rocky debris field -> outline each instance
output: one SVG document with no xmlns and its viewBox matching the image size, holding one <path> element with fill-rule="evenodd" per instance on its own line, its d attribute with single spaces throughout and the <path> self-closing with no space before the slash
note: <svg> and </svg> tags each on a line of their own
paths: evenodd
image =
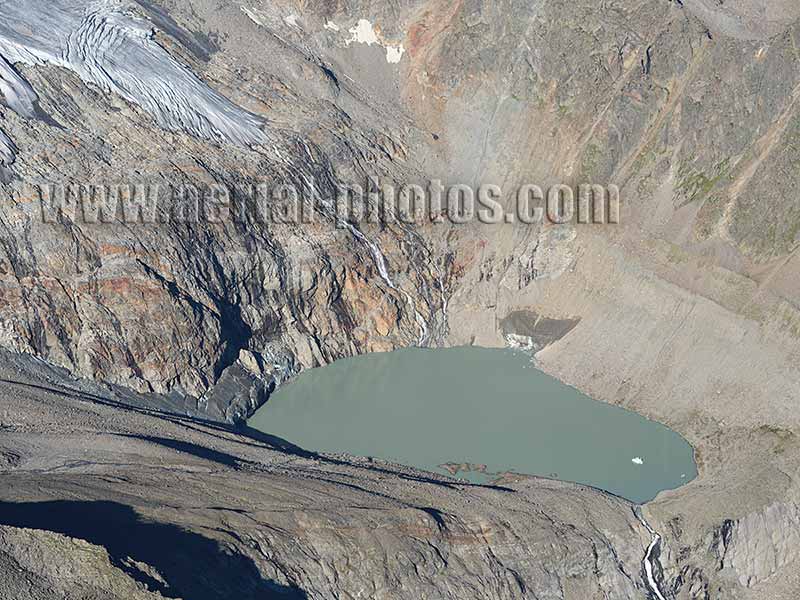
<svg viewBox="0 0 800 600">
<path fill-rule="evenodd" d="M 800 411 L 800 329 L 798 163 L 800 159 L 800 7 L 792 0 L 621 0 L 558 2 L 551 0 L 348 2 L 113 0 L 6 1 L 0 14 L 0 432 L 0 596 L 12 598 L 260 597 L 358 598 L 609 598 L 793 600 L 800 594 Z M 663 493 L 636 515 L 627 503 L 585 488 L 527 478 L 483 488 L 360 458 L 319 456 L 245 429 L 245 420 L 279 386 L 301 371 L 347 356 L 408 346 L 469 344 L 528 347 L 538 367 L 594 397 L 663 422 L 694 444 L 700 475 L 680 490 Z M 612 225 L 350 222 L 331 203 L 339 188 L 368 182 L 502 184 L 501 205 L 511 210 L 517 186 L 592 183 L 619 186 L 621 222 Z M 52 211 L 39 186 L 130 184 L 169 187 L 300 185 L 319 218 L 305 224 L 257 219 L 167 219 L 193 207 L 187 198 L 160 196 L 152 223 L 132 223 L 113 215 Z"/>
</svg>

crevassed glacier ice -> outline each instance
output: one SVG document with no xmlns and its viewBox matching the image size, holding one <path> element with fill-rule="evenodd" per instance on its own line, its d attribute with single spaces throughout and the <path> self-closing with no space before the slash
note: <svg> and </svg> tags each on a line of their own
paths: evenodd
<svg viewBox="0 0 800 600">
<path fill-rule="evenodd" d="M 201 138 L 243 144 L 258 144 L 266 141 L 261 119 L 243 109 L 209 87 L 186 67 L 177 61 L 154 40 L 152 24 L 134 15 L 123 1 L 113 0 L 7 0 L 0 11 L 0 53 L 8 63 L 22 63 L 33 65 L 47 63 L 70 69 L 86 82 L 94 84 L 109 92 L 114 92 L 147 110 L 162 128 L 173 130 L 182 130 Z M 26 106 L 23 97 L 15 100 L 20 108 Z"/>
</svg>

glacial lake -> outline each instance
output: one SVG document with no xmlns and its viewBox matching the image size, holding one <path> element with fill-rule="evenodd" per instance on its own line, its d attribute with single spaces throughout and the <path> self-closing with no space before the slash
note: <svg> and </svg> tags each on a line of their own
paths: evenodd
<svg viewBox="0 0 800 600">
<path fill-rule="evenodd" d="M 691 444 L 669 428 L 628 411 L 592 399 L 536 369 L 524 352 L 463 347 L 433 350 L 415 348 L 348 359 L 304 373 L 277 391 L 249 421 L 251 427 L 285 439 L 307 450 L 375 457 L 487 484 L 508 472 L 547 477 L 590 485 L 639 503 L 650 501 L 659 491 L 680 487 L 697 475 Z"/>
</svg>

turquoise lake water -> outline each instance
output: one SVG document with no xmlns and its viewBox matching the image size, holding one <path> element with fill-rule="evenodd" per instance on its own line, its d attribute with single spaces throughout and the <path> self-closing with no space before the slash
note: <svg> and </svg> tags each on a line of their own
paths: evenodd
<svg viewBox="0 0 800 600">
<path fill-rule="evenodd" d="M 308 450 L 376 457 L 478 482 L 489 482 L 507 472 L 542 476 L 591 485 L 639 503 L 651 500 L 658 492 L 685 484 L 697 475 L 692 448 L 680 435 L 662 425 L 625 410 L 592 399 L 534 368 L 523 352 L 465 347 L 450 349 L 409 349 L 383 354 L 373 354 L 345 360 L 301 374 L 296 380 L 279 389 L 249 421 L 251 427 L 283 438 Z"/>
</svg>

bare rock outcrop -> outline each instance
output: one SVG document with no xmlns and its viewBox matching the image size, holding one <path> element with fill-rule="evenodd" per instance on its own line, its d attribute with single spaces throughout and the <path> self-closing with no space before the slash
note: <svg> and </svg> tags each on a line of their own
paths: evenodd
<svg viewBox="0 0 800 600">
<path fill-rule="evenodd" d="M 15 598 L 59 597 L 68 593 L 107 598 L 176 598 L 222 600 L 258 598 L 491 598 L 495 599 L 604 597 L 619 600 L 637 600 L 647 594 L 640 573 L 642 554 L 650 539 L 626 502 L 595 490 L 559 482 L 530 479 L 499 486 L 475 485 L 374 460 L 310 453 L 270 436 L 194 419 L 110 405 L 87 393 L 67 393 L 32 381 L 9 382 L 13 374 L 0 367 L 3 417 L 0 451 L 17 453 L 21 458 L 14 466 L 0 465 L 0 592 Z M 27 596 L 30 580 L 42 594 Z"/>
<path fill-rule="evenodd" d="M 158 600 L 164 598 L 158 593 L 149 591 L 112 564 L 105 549 L 94 546 L 83 540 L 70 538 L 47 531 L 0 526 L 0 570 L 4 574 L 0 583 L 0 593 L 5 597 L 21 600 L 39 600 L 43 598 L 69 597 L 92 598 L 107 600 Z"/>
<path fill-rule="evenodd" d="M 110 520 L 139 531 L 140 518 L 191 532 L 203 559 L 193 567 L 131 548 L 115 549 L 86 529 L 52 532 L 106 549 L 113 564 L 128 555 L 160 572 L 162 589 L 185 586 L 210 565 L 239 568 L 253 587 L 230 588 L 217 596 L 276 588 L 288 594 L 435 597 L 631 598 L 654 593 L 642 573 L 642 560 L 654 538 L 623 503 L 586 489 L 532 481 L 512 491 L 468 487 L 389 465 L 310 455 L 276 440 L 253 439 L 203 419 L 242 422 L 276 387 L 300 371 L 346 356 L 416 344 L 503 344 L 514 335 L 534 349 L 537 366 L 592 395 L 667 423 L 695 445 L 700 477 L 682 489 L 661 495 L 642 512 L 661 538 L 650 563 L 664 599 L 797 599 L 797 515 L 800 415 L 797 410 L 800 345 L 800 207 L 796 193 L 800 155 L 800 24 L 795 1 L 613 0 L 603 2 L 410 0 L 396 3 L 158 1 L 38 2 L 9 2 L 0 15 L 0 187 L 0 347 L 39 360 L 34 367 L 7 359 L 9 386 L 0 406 L 0 491 L 17 512 L 16 527 L 33 524 L 37 502 L 73 501 L 78 514 L 104 502 Z M 330 205 L 340 185 L 366 184 L 368 177 L 395 182 L 504 183 L 503 209 L 513 210 L 519 184 L 615 184 L 620 190 L 620 223 L 611 225 L 352 222 Z M 319 218 L 303 226 L 261 218 L 246 193 L 232 194 L 229 218 L 172 218 L 193 213 L 192 198 L 168 196 L 170 187 L 243 189 L 286 182 L 298 184 Z M 69 196 L 43 195 L 29 184 L 130 183 L 159 188 L 150 222 L 133 226 L 89 202 L 76 212 Z M 143 210 L 132 192 L 119 210 Z M 54 34 L 32 28 L 37 18 L 48 22 Z"/>
<path fill-rule="evenodd" d="M 723 569 L 732 569 L 741 585 L 751 587 L 770 578 L 784 568 L 800 559 L 800 513 L 796 504 L 775 503 L 756 513 L 752 513 L 739 520 L 726 522 L 718 533 L 719 544 L 717 549 Z"/>
</svg>

